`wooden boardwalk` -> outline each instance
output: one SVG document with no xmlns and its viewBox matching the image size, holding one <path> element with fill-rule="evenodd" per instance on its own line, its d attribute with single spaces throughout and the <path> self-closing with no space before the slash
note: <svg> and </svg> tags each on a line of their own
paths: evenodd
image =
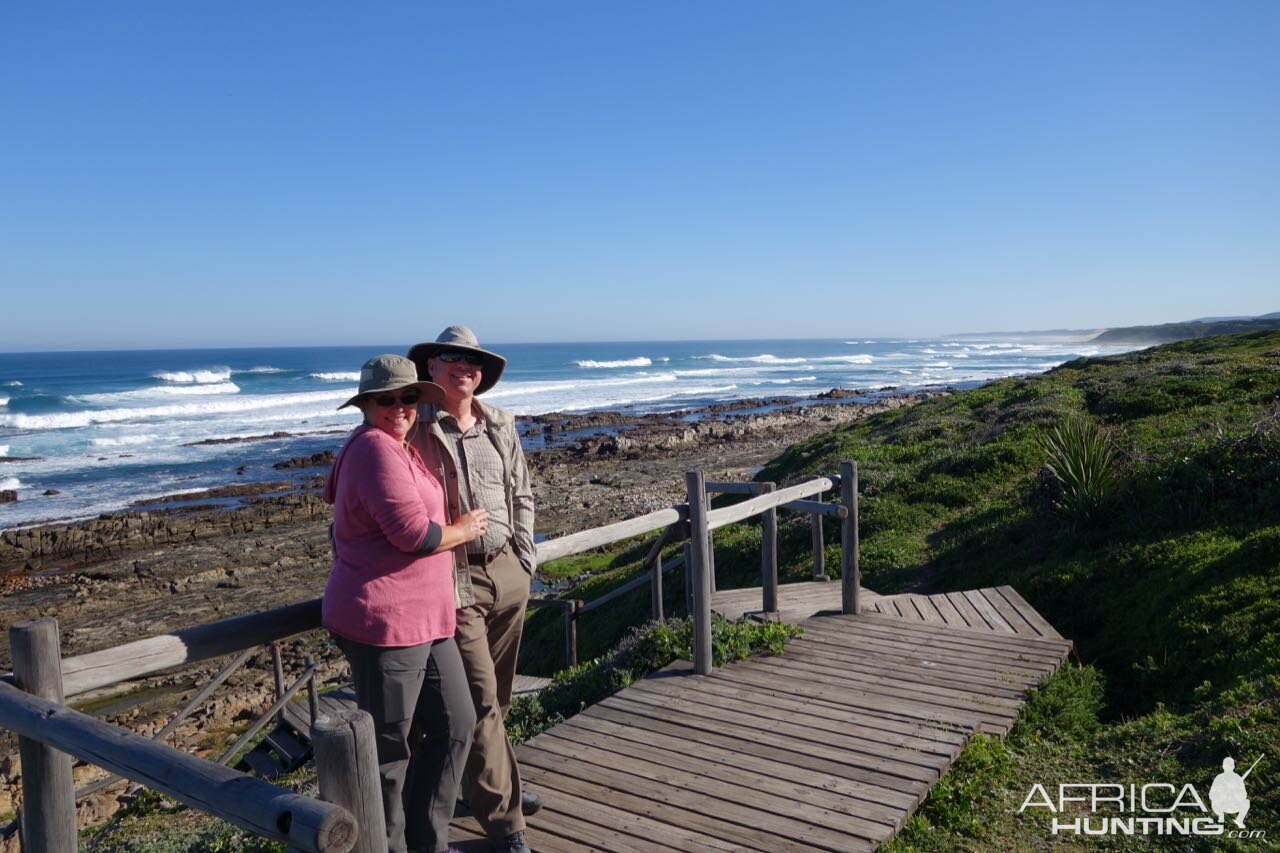
<svg viewBox="0 0 1280 853">
<path fill-rule="evenodd" d="M 1005 587 L 943 596 L 865 596 L 863 614 L 804 616 L 804 638 L 792 641 L 783 655 L 736 662 L 699 677 L 680 661 L 524 743 L 517 751 L 526 783 L 542 795 L 546 808 L 529 819 L 528 840 L 534 851 L 834 851 L 872 850 L 896 833 L 975 732 L 1006 733 L 1015 719 L 1025 692 L 1063 663 L 1070 647 L 1015 591 Z M 831 609 L 832 593 L 838 609 L 839 584 L 789 584 L 780 591 L 783 613 Z M 473 818 L 454 821 L 454 835 L 464 849 L 485 850 Z M 801 586 L 825 587 L 802 605 Z M 716 607 L 730 609 L 730 592 L 716 593 Z"/>
<path fill-rule="evenodd" d="M 864 613 L 873 612 L 914 621 L 1017 635 L 1063 639 L 1011 586 L 1001 586 L 960 592 L 927 595 L 909 594 L 882 596 L 865 588 L 861 590 L 861 608 Z M 779 610 L 782 621 L 797 624 L 819 613 L 839 612 L 841 605 L 840 583 L 836 582 L 804 582 L 779 586 Z M 718 591 L 712 595 L 712 609 L 731 620 L 759 613 L 762 603 L 761 591 L 759 587 Z"/>
</svg>

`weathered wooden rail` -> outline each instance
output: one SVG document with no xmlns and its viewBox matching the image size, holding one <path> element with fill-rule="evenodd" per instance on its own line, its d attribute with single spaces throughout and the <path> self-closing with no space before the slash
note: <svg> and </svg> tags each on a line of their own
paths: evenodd
<svg viewBox="0 0 1280 853">
<path fill-rule="evenodd" d="M 320 627 L 320 598 L 270 611 L 227 619 L 68 658 L 61 658 L 56 620 L 46 618 L 10 627 L 15 672 L 0 679 L 0 725 L 18 734 L 23 771 L 23 803 L 20 820 L 23 849 L 56 853 L 75 850 L 75 796 L 71 775 L 72 757 L 104 768 L 248 830 L 306 851 L 386 850 L 380 805 L 375 808 L 367 794 L 378 789 L 372 731 L 360 712 L 310 715 L 322 799 L 303 797 L 216 763 L 202 760 L 64 706 L 67 698 L 209 659 L 240 654 L 161 731 L 166 733 L 256 648 Z M 842 608 L 852 614 L 858 602 L 856 467 L 843 462 L 840 477 L 821 478 L 779 490 L 771 484 L 707 484 L 699 471 L 687 475 L 688 501 L 682 505 L 538 544 L 539 563 L 583 552 L 656 531 L 663 531 L 645 558 L 646 572 L 629 584 L 592 602 L 570 601 L 566 608 L 566 653 L 576 661 L 576 618 L 648 583 L 653 587 L 654 617 L 662 619 L 662 574 L 684 564 L 695 626 L 695 671 L 711 671 L 711 592 L 714 587 L 712 530 L 758 515 L 765 516 L 762 552 L 763 610 L 777 610 L 776 509 L 785 508 L 815 515 L 815 573 L 821 566 L 821 517 L 839 518 L 842 532 Z M 286 688 L 277 648 L 273 652 L 278 700 L 257 725 L 275 716 L 308 679 Z M 739 504 L 710 511 L 707 492 L 754 494 Z M 684 557 L 662 563 L 663 546 L 687 538 Z M 839 506 L 808 499 L 837 486 L 842 490 Z M 236 742 L 242 747 L 252 731 Z"/>
</svg>

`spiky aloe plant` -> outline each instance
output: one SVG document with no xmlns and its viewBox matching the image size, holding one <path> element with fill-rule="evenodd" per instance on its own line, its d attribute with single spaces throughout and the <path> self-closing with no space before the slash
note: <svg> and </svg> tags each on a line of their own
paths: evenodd
<svg viewBox="0 0 1280 853">
<path fill-rule="evenodd" d="M 1057 484 L 1058 492 L 1054 506 L 1077 525 L 1086 526 L 1096 520 L 1115 498 L 1118 486 L 1115 464 L 1116 450 L 1108 431 L 1087 417 L 1072 416 L 1040 436 L 1040 445 L 1046 456 L 1046 466 Z"/>
</svg>

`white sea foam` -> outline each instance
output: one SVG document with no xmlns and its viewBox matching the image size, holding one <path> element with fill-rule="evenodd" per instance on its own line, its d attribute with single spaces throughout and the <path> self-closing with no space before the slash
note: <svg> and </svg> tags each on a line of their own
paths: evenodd
<svg viewBox="0 0 1280 853">
<path fill-rule="evenodd" d="M 18 380 L 14 380 L 3 383 L 4 386 L 9 387 L 20 387 L 24 384 Z"/>
<path fill-rule="evenodd" d="M 0 406 L 7 406 L 8 402 L 9 402 L 10 398 L 6 396 L 0 396 Z"/>
<path fill-rule="evenodd" d="M 248 370 L 237 370 L 232 372 L 238 373 L 259 374 L 281 373 L 286 371 L 284 369 L 268 366 L 260 366 L 247 369 Z"/>
<path fill-rule="evenodd" d="M 0 490 L 16 490 L 22 488 L 22 483 L 18 478 L 12 477 L 9 477 L 0 479 Z"/>
<path fill-rule="evenodd" d="M 218 383 L 230 380 L 231 372 L 230 368 L 218 367 L 205 370 L 183 371 L 159 371 L 152 374 L 153 378 L 168 382 L 179 383 Z"/>
<path fill-rule="evenodd" d="M 613 368 L 638 367 L 648 367 L 652 365 L 652 359 L 643 356 L 629 359 L 610 361 L 578 360 L 573 363 L 582 368 L 596 369 Z"/>
<path fill-rule="evenodd" d="M 9 453 L 10 445 L 0 445 L 0 456 L 7 456 Z"/>
<path fill-rule="evenodd" d="M 200 419 L 215 415 L 237 414 L 242 421 L 254 419 L 244 416 L 266 410 L 295 409 L 302 406 L 315 407 L 314 411 L 324 411 L 317 404 L 345 399 L 351 393 L 345 390 L 307 393 L 263 395 L 238 395 L 230 399 L 225 397 L 188 403 L 33 415 L 19 413 L 0 415 L 0 426 L 35 430 L 77 428 L 99 423 L 110 423 L 167 418 L 184 419 Z M 291 411 L 288 416 L 300 416 L 299 412 Z"/>
<path fill-rule="evenodd" d="M 310 373 L 308 377 L 322 381 L 347 382 L 360 382 L 360 371 L 354 371 L 352 372 L 326 372 Z"/>
<path fill-rule="evenodd" d="M 90 439 L 90 446 L 98 448 L 108 448 L 145 445 L 156 441 L 161 437 L 154 434 L 142 434 L 111 437 L 102 437 Z"/>
<path fill-rule="evenodd" d="M 765 364 L 794 364 L 803 363 L 809 360 L 803 357 L 783 358 L 770 354 L 764 354 L 752 356 L 736 357 L 725 356 L 717 353 L 713 353 L 705 356 L 694 356 L 695 359 L 705 359 L 720 362 L 747 362 Z"/>
<path fill-rule="evenodd" d="M 177 396 L 197 396 L 231 394 L 239 393 L 240 388 L 230 381 L 213 384 L 167 385 L 122 392 L 107 392 L 94 394 L 74 395 L 67 398 L 69 402 L 85 405 L 109 405 L 139 401 L 168 399 Z"/>
<path fill-rule="evenodd" d="M 874 356 L 867 354 L 860 354 L 856 355 L 815 357 L 807 360 L 812 362 L 827 363 L 831 363 L 835 362 L 853 364 L 871 364 L 874 360 Z"/>
</svg>

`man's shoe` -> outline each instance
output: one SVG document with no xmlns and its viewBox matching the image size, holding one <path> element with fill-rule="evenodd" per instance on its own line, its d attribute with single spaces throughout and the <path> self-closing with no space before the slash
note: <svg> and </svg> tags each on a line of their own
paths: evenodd
<svg viewBox="0 0 1280 853">
<path fill-rule="evenodd" d="M 507 836 L 500 842 L 494 846 L 495 853 L 533 853 L 526 842 L 524 832 L 516 832 Z"/>
<path fill-rule="evenodd" d="M 529 816 L 534 814 L 541 810 L 543 806 L 542 798 L 535 792 L 525 789 L 521 795 L 521 811 L 524 816 Z"/>
</svg>

